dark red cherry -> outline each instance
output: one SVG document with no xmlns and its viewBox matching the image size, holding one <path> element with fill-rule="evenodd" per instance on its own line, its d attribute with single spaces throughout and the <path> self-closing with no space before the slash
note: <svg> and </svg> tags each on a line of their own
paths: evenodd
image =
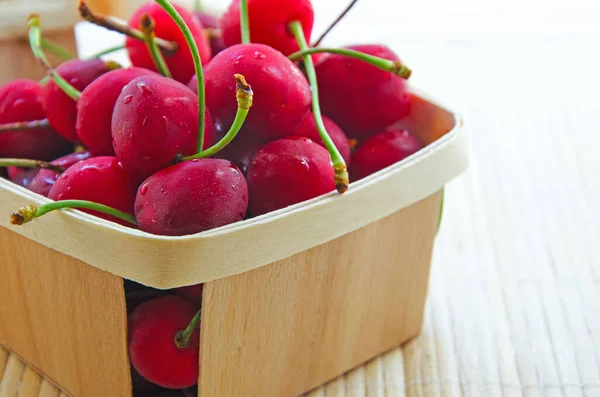
<svg viewBox="0 0 600 397">
<path fill-rule="evenodd" d="M 223 40 L 222 33 L 219 25 L 219 21 L 216 17 L 200 12 L 196 12 L 195 15 L 200 21 L 204 27 L 210 42 L 213 57 L 217 54 L 225 49 L 226 47 Z"/>
<path fill-rule="evenodd" d="M 23 168 L 11 166 L 7 168 L 7 172 L 9 180 L 14 183 L 18 185 L 23 187 L 28 188 L 33 180 L 40 170 L 36 168 Z"/>
<path fill-rule="evenodd" d="M 398 162 L 421 149 L 423 146 L 416 138 L 405 130 L 393 130 L 379 133 L 367 139 L 361 143 L 352 155 L 352 159 L 350 171 L 350 175 L 353 181 L 361 179 Z"/>
<path fill-rule="evenodd" d="M 78 140 L 76 131 L 77 105 L 76 101 L 71 98 L 54 82 L 51 79 L 43 89 L 43 106 L 47 117 L 51 125 L 61 136 L 70 141 L 74 142 Z M 76 89 L 82 91 L 93 81 L 100 76 L 110 70 L 113 66 L 98 59 L 85 60 L 73 59 L 63 63 L 56 68 L 56 72 Z"/>
<path fill-rule="evenodd" d="M 0 131 L 0 157 L 7 158 L 26 158 L 42 160 L 50 160 L 67 152 L 72 149 L 72 145 L 57 134 L 52 127 L 19 131 Z M 0 87 L 0 124 L 5 124 L 41 120 L 46 118 L 41 99 L 43 87 L 34 81 L 25 79 L 17 79 Z"/>
<path fill-rule="evenodd" d="M 334 173 L 328 151 L 318 144 L 305 137 L 294 136 L 278 140 L 267 144 L 261 148 L 253 159 L 247 177 L 250 196 L 250 212 L 253 216 L 257 216 L 317 197 L 335 190 L 334 179 Z"/>
<path fill-rule="evenodd" d="M 344 130 L 350 137 L 359 138 L 381 131 L 408 115 L 410 111 L 410 99 L 405 80 L 395 74 L 381 70 L 360 60 L 336 54 L 326 54 L 316 67 L 317 76 L 319 84 L 319 93 L 322 111 Z M 394 61 L 400 60 L 388 47 L 381 45 L 356 45 L 347 48 Z"/>
<path fill-rule="evenodd" d="M 350 147 L 347 136 L 341 128 L 331 120 L 325 116 L 322 117 L 325 128 L 347 165 L 350 165 Z M 294 135 L 302 136 L 308 138 L 324 147 L 325 146 L 318 131 L 313 113 L 309 113 L 305 118 L 296 131 Z"/>
<path fill-rule="evenodd" d="M 177 236 L 193 234 L 239 221 L 245 217 L 248 205 L 248 194 L 247 185 L 243 175 L 237 167 L 227 160 L 206 158 L 185 161 L 162 170 L 151 176 L 139 186 L 135 203 L 135 215 L 140 229 L 153 234 Z"/>
<path fill-rule="evenodd" d="M 111 126 L 112 116 L 116 101 L 125 85 L 135 78 L 143 75 L 156 74 L 152 71 L 142 68 L 133 67 L 113 70 L 101 76 L 89 85 L 83 92 L 77 104 L 77 116 L 76 129 L 79 140 L 91 151 L 96 155 L 115 155 L 112 143 Z"/>
<path fill-rule="evenodd" d="M 112 122 L 113 147 L 124 168 L 140 181 L 158 171 L 171 165 L 176 156 L 180 154 L 187 156 L 195 154 L 198 136 L 198 97 L 184 85 L 174 80 L 156 75 L 147 75 L 136 78 L 124 87 L 115 105 Z M 204 149 L 212 146 L 215 142 L 214 126 L 208 110 L 205 117 L 206 123 Z M 235 92 L 231 98 L 235 106 Z M 232 74 L 229 78 L 230 86 L 232 78 Z"/>
<path fill-rule="evenodd" d="M 201 306 L 202 302 L 203 284 L 198 284 L 177 288 L 173 290 L 175 294 L 186 298 L 195 304 L 199 307 Z"/>
<path fill-rule="evenodd" d="M 151 1 L 142 5 L 134 12 L 129 21 L 129 25 L 134 28 L 139 29 L 141 16 L 146 12 L 154 19 L 156 26 L 155 31 L 156 37 L 177 43 L 177 49 L 173 54 L 163 51 L 163 55 L 174 79 L 184 83 L 188 82 L 195 73 L 194 65 L 191 53 L 183 34 L 171 17 L 156 3 Z M 209 42 L 201 22 L 188 11 L 182 7 L 174 5 L 190 30 L 198 48 L 202 63 L 207 63 L 211 58 L 211 50 Z M 145 43 L 139 40 L 127 37 L 126 46 L 133 65 L 156 71 L 156 68 Z"/>
<path fill-rule="evenodd" d="M 47 196 L 54 201 L 64 200 L 85 200 L 109 206 L 132 215 L 137 185 L 125 171 L 119 162 L 115 157 L 95 157 L 77 163 L 66 170 L 55 182 Z M 132 225 L 108 215 L 91 210 L 82 210 L 93 215 L 128 226 Z"/>
<path fill-rule="evenodd" d="M 248 12 L 251 38 L 252 42 L 268 45 L 287 55 L 299 50 L 299 46 L 288 28 L 289 24 L 294 21 L 299 21 L 302 25 L 307 42 L 310 42 L 314 19 L 314 12 L 310 0 L 248 0 Z M 240 12 L 240 0 L 234 0 L 221 19 L 221 27 L 226 47 L 241 43 Z"/>
<path fill-rule="evenodd" d="M 50 190 L 60 175 L 59 173 L 48 169 L 41 169 L 36 174 L 28 186 L 28 189 L 41 195 L 48 196 Z M 82 161 L 92 157 L 92 154 L 88 151 L 81 152 L 77 152 L 66 155 L 51 162 L 53 164 L 59 165 L 67 169 L 80 161 Z"/>
<path fill-rule="evenodd" d="M 279 52 L 263 44 L 244 44 L 231 47 L 218 54 L 205 68 L 207 105 L 215 122 L 225 126 L 231 126 L 238 108 L 235 99 L 235 85 L 231 84 L 231 75 L 242 74 L 251 83 L 254 94 L 254 102 L 240 134 L 251 134 L 256 137 L 256 141 L 263 142 L 280 138 L 292 134 L 309 111 L 311 102 L 309 85 L 306 79 L 296 65 Z M 188 86 L 195 91 L 196 81 L 194 77 Z"/>
</svg>

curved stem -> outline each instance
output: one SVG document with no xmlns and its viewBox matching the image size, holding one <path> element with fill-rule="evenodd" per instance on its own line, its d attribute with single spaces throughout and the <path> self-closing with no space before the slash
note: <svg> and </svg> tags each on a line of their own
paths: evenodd
<svg viewBox="0 0 600 397">
<path fill-rule="evenodd" d="M 39 206 L 33 205 L 29 205 L 21 208 L 12 214 L 9 222 L 14 225 L 22 225 L 29 222 L 34 219 L 56 210 L 68 208 L 81 209 L 88 209 L 93 210 L 107 214 L 137 226 L 135 218 L 129 214 L 105 205 L 83 200 L 65 200 L 52 202 Z"/>
<path fill-rule="evenodd" d="M 211 147 L 192 156 L 185 157 L 181 159 L 182 161 L 209 157 L 217 153 L 229 144 L 237 135 L 243 125 L 253 101 L 253 92 L 250 85 L 246 81 L 243 75 L 235 74 L 236 86 L 236 96 L 238 107 L 235 118 L 228 132 L 221 140 Z"/>
<path fill-rule="evenodd" d="M 353 7 L 357 2 L 359 0 L 352 0 L 351 2 L 346 8 L 336 19 L 326 30 L 313 45 L 313 47 L 317 47 L 322 41 L 330 32 L 346 15 Z"/>
<path fill-rule="evenodd" d="M 174 340 L 176 345 L 180 349 L 184 349 L 188 347 L 191 336 L 200 323 L 201 319 L 201 314 L 202 310 L 200 309 L 194 316 L 187 327 L 182 331 L 178 332 L 175 336 Z"/>
<path fill-rule="evenodd" d="M 182 32 L 189 47 L 193 58 L 197 81 L 198 96 L 199 120 L 197 150 L 198 152 L 202 151 L 204 144 L 205 120 L 205 88 L 202 64 L 197 45 L 190 30 L 179 13 L 168 0 L 155 0 L 169 15 L 178 26 Z"/>
<path fill-rule="evenodd" d="M 202 10 L 201 0 L 194 0 L 194 12 L 201 12 Z"/>
<path fill-rule="evenodd" d="M 12 166 L 24 168 L 35 168 L 46 169 L 61 173 L 65 171 L 65 168 L 62 166 L 39 160 L 26 159 L 8 158 L 0 158 L 0 167 L 7 167 Z"/>
<path fill-rule="evenodd" d="M 48 119 L 38 120 L 21 122 L 9 123 L 0 125 L 0 133 L 6 132 L 25 131 L 38 129 L 42 129 L 50 127 L 50 123 L 49 123 Z"/>
<path fill-rule="evenodd" d="M 348 189 L 349 179 L 347 167 L 343 158 L 327 132 L 322 119 L 319 100 L 318 84 L 315 70 L 311 55 L 305 55 L 304 60 L 306 71 L 311 88 L 312 102 L 312 108 L 318 131 L 326 147 L 330 154 L 335 174 L 335 185 L 338 192 L 342 194 Z M 306 41 L 301 23 L 298 21 L 292 21 L 289 26 L 298 43 L 301 50 L 307 49 L 308 45 Z"/>
<path fill-rule="evenodd" d="M 243 44 L 247 44 L 251 42 L 250 35 L 249 19 L 248 8 L 247 0 L 240 0 L 240 18 L 241 36 L 241 40 Z"/>
<path fill-rule="evenodd" d="M 28 27 L 29 40 L 31 49 L 34 55 L 41 65 L 45 68 L 47 73 L 54 82 L 71 98 L 76 101 L 80 98 L 81 92 L 76 89 L 59 75 L 51 66 L 41 48 L 41 33 L 40 20 L 38 14 L 31 14 L 28 19 L 27 27 Z"/>
<path fill-rule="evenodd" d="M 118 32 L 132 38 L 142 41 L 144 41 L 144 37 L 141 31 L 131 27 L 126 23 L 111 17 L 103 16 L 94 14 L 85 2 L 84 0 L 80 0 L 78 8 L 81 16 L 83 18 L 89 22 L 107 29 Z M 156 43 L 160 48 L 169 53 L 174 53 L 177 49 L 177 43 L 158 38 L 156 38 Z"/>
<path fill-rule="evenodd" d="M 412 72 L 407 66 L 398 61 L 392 61 L 387 59 L 374 56 L 356 50 L 341 48 L 311 48 L 295 52 L 287 57 L 292 61 L 304 58 L 304 56 L 319 53 L 332 53 L 358 59 L 379 68 L 379 69 L 393 73 L 407 80 L 411 76 Z"/>
<path fill-rule="evenodd" d="M 118 45 L 120 46 L 115 46 L 99 52 L 87 58 L 89 59 L 100 58 L 100 57 L 120 50 L 125 49 L 125 45 Z"/>
<path fill-rule="evenodd" d="M 439 232 L 442 220 L 444 207 L 445 197 L 445 187 L 443 187 L 441 191 L 440 210 L 438 218 L 437 228 L 436 229 L 436 233 Z"/>
<path fill-rule="evenodd" d="M 164 76 L 168 78 L 172 77 L 171 73 L 160 50 L 155 41 L 155 21 L 148 13 L 144 13 L 140 19 L 140 24 L 141 30 L 144 36 L 144 40 L 148 49 L 156 69 Z"/>
<path fill-rule="evenodd" d="M 47 39 L 43 38 L 41 40 L 41 48 L 59 57 L 64 61 L 77 58 L 77 56 L 69 50 L 59 44 Z"/>
</svg>

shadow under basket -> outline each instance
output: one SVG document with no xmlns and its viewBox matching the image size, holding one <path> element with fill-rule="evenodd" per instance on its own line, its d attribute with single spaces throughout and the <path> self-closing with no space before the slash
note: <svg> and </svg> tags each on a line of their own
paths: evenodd
<svg viewBox="0 0 600 397">
<path fill-rule="evenodd" d="M 204 282 L 201 326 L 199 396 L 208 397 L 297 396 L 418 335 L 422 325 L 432 253 L 444 185 L 467 167 L 467 142 L 459 117 L 414 92 L 412 115 L 401 124 L 428 146 L 405 160 L 353 184 L 345 195 L 333 193 L 279 211 L 203 233 L 181 237 L 155 236 L 114 224 L 76 210 L 58 211 L 19 228 L 8 223 L 10 213 L 25 204 L 49 201 L 0 178 L 0 345 L 16 354 L 67 393 L 76 397 L 128 397 L 132 395 L 127 342 L 127 326 L 124 278 L 161 290 Z"/>
</svg>

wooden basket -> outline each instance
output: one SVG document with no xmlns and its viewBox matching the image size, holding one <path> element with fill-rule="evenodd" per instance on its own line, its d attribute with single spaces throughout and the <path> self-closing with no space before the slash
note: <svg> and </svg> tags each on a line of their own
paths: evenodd
<svg viewBox="0 0 600 397">
<path fill-rule="evenodd" d="M 346 195 L 331 194 L 272 213 L 196 235 L 180 237 L 160 237 L 132 230 L 75 210 L 55 212 L 20 228 L 9 225 L 9 214 L 26 203 L 45 203 L 47 199 L 0 179 L 0 343 L 75 397 L 131 397 L 131 383 L 128 354 L 124 278 L 162 289 L 205 282 L 201 328 L 199 395 L 204 397 L 271 396 L 295 396 L 305 392 L 418 335 L 422 324 L 431 256 L 439 214 L 442 186 L 467 167 L 466 138 L 459 118 L 418 93 L 413 95 L 414 111 L 405 124 L 428 146 L 413 156 L 352 185 Z"/>
</svg>

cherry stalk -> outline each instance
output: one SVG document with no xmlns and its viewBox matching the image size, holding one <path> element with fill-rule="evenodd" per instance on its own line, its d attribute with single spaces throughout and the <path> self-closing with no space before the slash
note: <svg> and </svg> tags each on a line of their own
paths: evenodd
<svg viewBox="0 0 600 397">
<path fill-rule="evenodd" d="M 52 163 L 39 160 L 26 159 L 8 158 L 0 158 L 0 167 L 8 167 L 33 168 L 46 169 L 54 171 L 60 173 L 65 171 L 65 168 L 59 165 L 53 164 Z"/>
<path fill-rule="evenodd" d="M 44 129 L 50 127 L 48 119 L 44 119 L 40 120 L 28 121 L 0 124 L 0 133 L 4 132 L 25 131 L 40 129 Z"/>
<path fill-rule="evenodd" d="M 354 6 L 357 2 L 359 0 L 352 0 L 350 4 L 347 7 L 336 19 L 325 31 L 313 45 L 313 47 L 317 47 L 323 40 L 333 29 L 347 14 Z"/>
<path fill-rule="evenodd" d="M 67 49 L 57 43 L 44 38 L 41 38 L 41 47 L 48 52 L 54 54 L 60 58 L 64 61 L 77 58 L 77 56 Z"/>
<path fill-rule="evenodd" d="M 148 13 L 144 13 L 140 19 L 140 25 L 144 38 L 144 40 L 157 70 L 165 77 L 172 78 L 172 75 L 160 50 L 156 41 L 155 32 L 155 27 L 156 27 L 154 19 Z"/>
<path fill-rule="evenodd" d="M 9 222 L 14 225 L 22 225 L 53 211 L 70 208 L 75 209 L 88 209 L 100 212 L 117 218 L 132 224 L 133 225 L 137 225 L 135 218 L 129 214 L 108 206 L 84 200 L 63 200 L 49 203 L 39 206 L 33 205 L 28 205 L 21 208 L 12 214 Z"/>
<path fill-rule="evenodd" d="M 249 23 L 248 6 L 248 0 L 240 0 L 240 20 L 241 36 L 241 40 L 242 44 L 246 44 L 251 43 Z"/>
<path fill-rule="evenodd" d="M 311 87 L 312 103 L 313 112 L 319 133 L 326 147 L 330 154 L 334 170 L 334 179 L 336 190 L 341 194 L 347 191 L 349 183 L 349 177 L 346 164 L 343 158 L 330 137 L 325 128 L 322 117 L 319 101 L 318 84 L 314 64 L 310 55 L 304 55 L 304 61 L 309 82 Z M 306 41 L 301 23 L 298 21 L 294 21 L 289 24 L 289 29 L 295 37 L 301 50 L 305 50 L 309 47 Z"/>
</svg>

